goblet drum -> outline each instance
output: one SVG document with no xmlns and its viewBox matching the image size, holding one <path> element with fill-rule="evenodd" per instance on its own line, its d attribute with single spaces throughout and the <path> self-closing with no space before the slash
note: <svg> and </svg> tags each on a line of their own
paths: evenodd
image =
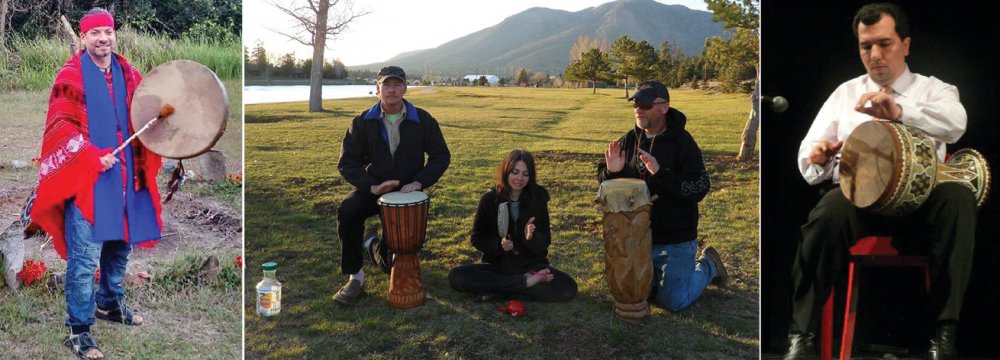
<svg viewBox="0 0 1000 360">
<path fill-rule="evenodd" d="M 382 195 L 378 200 L 383 231 L 388 248 L 395 254 L 390 275 L 390 283 L 388 299 L 389 304 L 398 309 L 406 309 L 422 305 L 426 301 L 426 296 L 422 288 L 421 271 L 417 254 L 424 244 L 430 199 L 425 193 L 418 191 L 407 193 L 393 192 Z"/>
</svg>

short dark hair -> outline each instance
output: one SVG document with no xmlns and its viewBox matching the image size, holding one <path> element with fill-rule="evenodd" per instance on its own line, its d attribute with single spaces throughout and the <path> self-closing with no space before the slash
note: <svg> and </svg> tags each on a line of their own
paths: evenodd
<svg viewBox="0 0 1000 360">
<path fill-rule="evenodd" d="M 863 6 L 856 14 L 853 20 L 853 31 L 856 38 L 858 38 L 858 27 L 860 22 L 868 26 L 875 24 L 881 19 L 883 14 L 887 14 L 895 20 L 895 30 L 901 40 L 910 37 L 910 30 L 907 15 L 898 5 L 890 3 L 874 3 Z"/>
<path fill-rule="evenodd" d="M 94 7 L 87 11 L 81 18 L 91 15 L 98 14 L 104 14 L 113 15 L 112 13 L 105 9 L 101 7 Z"/>
</svg>

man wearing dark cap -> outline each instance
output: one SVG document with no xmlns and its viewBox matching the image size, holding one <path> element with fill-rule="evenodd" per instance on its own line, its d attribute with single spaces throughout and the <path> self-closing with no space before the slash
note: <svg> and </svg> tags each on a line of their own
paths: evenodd
<svg viewBox="0 0 1000 360">
<path fill-rule="evenodd" d="M 717 250 L 710 246 L 705 248 L 699 258 L 695 260 L 698 219 L 698 203 L 709 192 L 710 182 L 698 144 L 685 129 L 686 119 L 684 114 L 670 106 L 668 89 L 661 82 L 650 80 L 641 83 L 635 95 L 628 100 L 633 102 L 635 127 L 617 141 L 610 143 L 605 153 L 605 162 L 598 165 L 597 182 L 618 178 L 637 178 L 645 181 L 651 197 L 655 196 L 650 213 L 653 248 L 652 260 L 654 271 L 652 296 L 658 305 L 670 311 L 680 311 L 694 302 L 710 282 L 724 286 L 728 281 L 728 274 Z"/>
<path fill-rule="evenodd" d="M 344 138 L 338 168 L 340 174 L 356 188 L 340 204 L 337 215 L 339 236 L 341 243 L 341 269 L 343 274 L 350 276 L 348 282 L 333 297 L 336 302 L 352 306 L 364 293 L 365 274 L 362 269 L 364 252 L 388 274 L 392 256 L 372 228 L 362 239 L 365 220 L 379 213 L 377 199 L 383 194 L 394 191 L 407 192 L 417 191 L 435 184 L 449 166 L 450 153 L 437 121 L 426 111 L 416 107 L 403 98 L 407 90 L 405 72 L 398 66 L 387 66 L 378 71 L 376 90 L 379 102 L 355 117 Z"/>
</svg>

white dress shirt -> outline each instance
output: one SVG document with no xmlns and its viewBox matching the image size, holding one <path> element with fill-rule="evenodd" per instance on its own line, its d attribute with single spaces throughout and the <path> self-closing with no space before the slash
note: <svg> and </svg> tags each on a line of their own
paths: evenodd
<svg viewBox="0 0 1000 360">
<path fill-rule="evenodd" d="M 890 85 L 894 92 L 894 100 L 902 108 L 902 115 L 899 121 L 906 125 L 921 130 L 931 138 L 936 146 L 939 161 L 943 161 L 946 153 L 946 144 L 954 143 L 964 134 L 967 122 L 967 114 L 959 99 L 958 88 L 935 78 L 912 73 L 908 68 Z M 831 95 L 823 105 L 801 143 L 798 154 L 798 164 L 802 176 L 809 184 L 814 185 L 832 178 L 834 183 L 839 183 L 839 153 L 824 166 L 808 164 L 809 155 L 814 146 L 822 140 L 834 142 L 846 140 L 856 127 L 866 121 L 872 121 L 872 116 L 854 110 L 855 106 L 864 93 L 880 91 L 881 86 L 873 81 L 866 74 L 841 84 Z"/>
</svg>

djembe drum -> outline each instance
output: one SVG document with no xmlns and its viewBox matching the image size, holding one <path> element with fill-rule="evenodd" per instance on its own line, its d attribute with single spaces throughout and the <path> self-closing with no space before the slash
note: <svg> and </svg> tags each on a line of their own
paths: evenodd
<svg viewBox="0 0 1000 360">
<path fill-rule="evenodd" d="M 936 156 L 936 147 L 929 137 L 920 131 L 897 122 L 881 121 L 871 121 L 860 125 L 853 131 L 843 145 L 839 171 L 841 191 L 855 206 L 884 215 L 901 216 L 916 210 L 927 198 L 936 184 L 947 182 L 956 182 L 968 188 L 974 193 L 978 205 L 982 206 L 988 195 L 990 187 L 990 170 L 986 159 L 977 151 L 970 149 L 957 150 L 946 163 L 938 163 Z"/>
<path fill-rule="evenodd" d="M 653 276 L 650 213 L 651 204 L 647 186 L 644 181 L 637 179 L 615 179 L 604 181 L 600 186 L 596 201 L 599 210 L 603 213 L 606 277 L 615 305 L 615 312 L 620 318 L 630 321 L 637 321 L 649 314 L 648 306 L 646 301 L 651 289 Z"/>
<path fill-rule="evenodd" d="M 422 286 L 419 261 L 417 254 L 425 241 L 427 218 L 429 207 L 429 198 L 425 193 L 418 191 L 407 193 L 393 192 L 382 195 L 378 200 L 383 231 L 388 247 L 395 255 L 390 275 L 390 283 L 388 299 L 389 304 L 395 308 L 402 309 L 412 308 L 423 304 L 426 298 Z"/>
</svg>

